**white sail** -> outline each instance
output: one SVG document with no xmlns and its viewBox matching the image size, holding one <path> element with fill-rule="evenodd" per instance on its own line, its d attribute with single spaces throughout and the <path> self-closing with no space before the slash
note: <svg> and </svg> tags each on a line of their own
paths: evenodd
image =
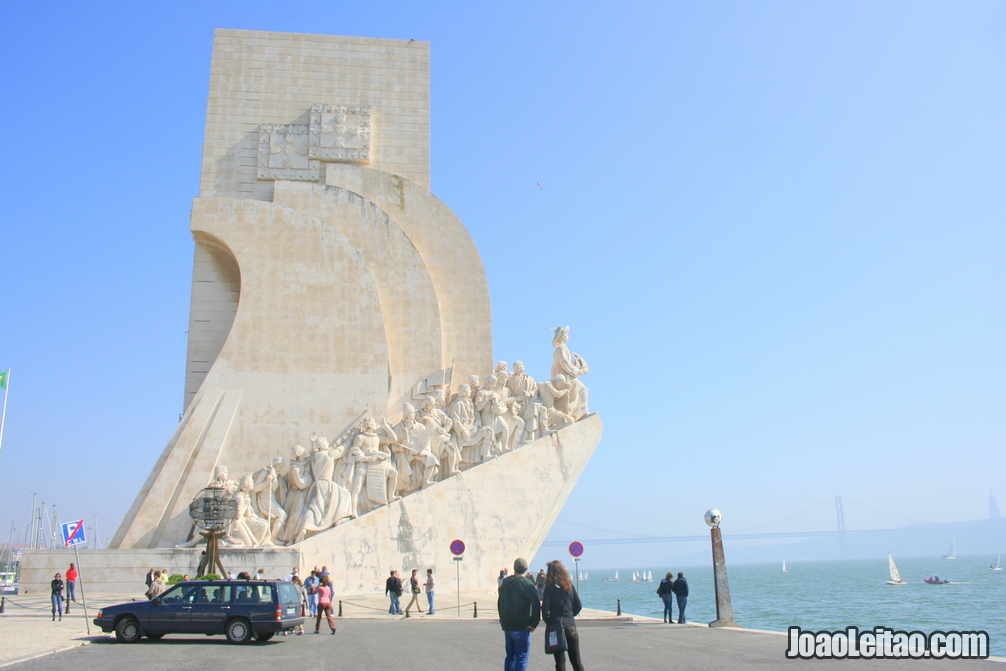
<svg viewBox="0 0 1006 671">
<path fill-rule="evenodd" d="M 651 582 L 653 581 L 652 571 L 648 571 L 647 576 L 647 580 Z"/>
<path fill-rule="evenodd" d="M 995 565 L 994 566 L 990 566 L 990 569 L 996 571 L 1001 571 L 1003 570 L 1001 566 L 1001 551 L 997 556 L 997 561 Z"/>
<path fill-rule="evenodd" d="M 891 581 L 898 583 L 903 582 L 901 575 L 895 563 L 891 554 L 889 552 L 889 569 L 890 573 Z"/>
<path fill-rule="evenodd" d="M 944 555 L 944 559 L 956 559 L 956 543 L 955 539 L 953 539 L 948 554 Z"/>
<path fill-rule="evenodd" d="M 786 573 L 784 572 L 788 572 L 787 569 L 786 564 L 786 560 L 784 559 L 782 563 L 782 567 L 781 572 Z"/>
</svg>

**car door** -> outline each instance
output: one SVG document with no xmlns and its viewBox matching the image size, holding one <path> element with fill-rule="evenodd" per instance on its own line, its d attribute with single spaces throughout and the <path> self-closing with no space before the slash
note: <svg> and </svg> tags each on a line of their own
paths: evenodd
<svg viewBox="0 0 1006 671">
<path fill-rule="evenodd" d="M 239 585 L 236 590 L 236 596 L 234 602 L 234 611 L 248 617 L 255 629 L 257 624 L 267 624 L 271 626 L 268 630 L 275 630 L 276 614 L 276 606 L 274 586 L 268 583 L 251 582 L 246 585 Z"/>
<path fill-rule="evenodd" d="M 148 611 L 147 622 L 143 624 L 145 630 L 152 633 L 182 633 L 187 632 L 190 624 L 192 605 L 198 585 L 182 583 L 167 590 L 151 602 Z"/>
<path fill-rule="evenodd" d="M 223 633 L 224 622 L 231 611 L 233 587 L 228 584 L 202 584 L 196 593 L 191 612 L 191 629 L 192 633 L 217 634 Z"/>
</svg>

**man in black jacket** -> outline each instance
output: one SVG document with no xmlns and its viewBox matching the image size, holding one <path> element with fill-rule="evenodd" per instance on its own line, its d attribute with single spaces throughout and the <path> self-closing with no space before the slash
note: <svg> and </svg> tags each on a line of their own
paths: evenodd
<svg viewBox="0 0 1006 671">
<path fill-rule="evenodd" d="M 531 634 L 540 622 L 540 604 L 535 584 L 523 574 L 527 573 L 528 563 L 524 558 L 517 558 L 514 563 L 514 575 L 507 577 L 500 586 L 497 607 L 500 619 L 500 623 L 505 635 L 506 650 L 505 671 L 526 671 L 529 657 Z"/>
<path fill-rule="evenodd" d="M 389 577 L 386 582 L 386 596 L 390 596 L 390 603 L 389 614 L 401 614 L 400 599 L 402 592 L 402 584 L 401 580 L 398 576 L 398 571 L 392 570 Z"/>
<path fill-rule="evenodd" d="M 679 611 L 678 625 L 685 623 L 685 609 L 687 601 L 688 592 L 688 583 L 680 571 L 677 578 L 674 582 L 672 589 L 675 595 Z"/>
</svg>

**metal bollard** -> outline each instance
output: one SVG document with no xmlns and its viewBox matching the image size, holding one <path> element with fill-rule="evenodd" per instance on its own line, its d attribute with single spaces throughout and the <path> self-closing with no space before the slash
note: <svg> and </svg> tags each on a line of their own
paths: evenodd
<svg viewBox="0 0 1006 671">
<path fill-rule="evenodd" d="M 6 597 L 0 597 L 0 614 L 4 613 L 5 611 L 5 607 Z"/>
<path fill-rule="evenodd" d="M 618 599 L 617 602 L 617 611 L 616 616 L 621 616 L 621 608 L 620 599 Z"/>
<path fill-rule="evenodd" d="M 342 600 L 339 600 L 338 618 L 339 617 L 343 617 L 343 604 Z"/>
<path fill-rule="evenodd" d="M 478 618 L 477 602 L 473 602 L 474 608 L 473 618 Z"/>
</svg>

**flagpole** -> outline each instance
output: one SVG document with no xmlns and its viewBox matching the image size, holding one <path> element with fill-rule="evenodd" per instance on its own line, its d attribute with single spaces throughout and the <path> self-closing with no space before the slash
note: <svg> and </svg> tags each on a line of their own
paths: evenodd
<svg viewBox="0 0 1006 671">
<path fill-rule="evenodd" d="M 7 369 L 5 378 L 4 393 L 4 398 L 2 414 L 0 417 L 0 449 L 2 449 L 2 442 L 6 411 L 7 399 L 9 392 L 10 369 Z"/>
</svg>

